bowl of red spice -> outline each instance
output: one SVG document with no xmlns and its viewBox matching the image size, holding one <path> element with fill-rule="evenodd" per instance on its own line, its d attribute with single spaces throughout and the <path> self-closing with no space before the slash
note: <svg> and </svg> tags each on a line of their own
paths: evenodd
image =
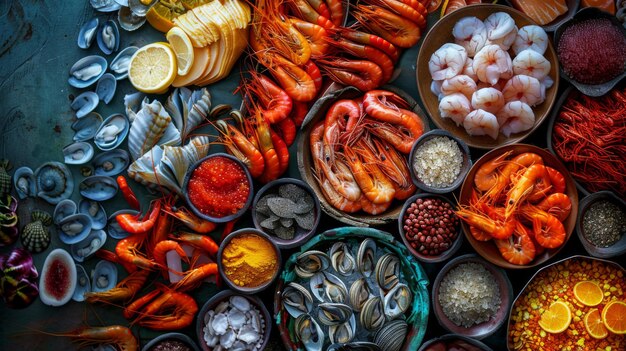
<svg viewBox="0 0 626 351">
<path fill-rule="evenodd" d="M 231 155 L 223 153 L 216 153 L 203 158 L 190 167 L 186 174 L 183 186 L 183 194 L 191 210 L 199 217 L 212 222 L 221 223 L 230 221 L 239 217 L 249 208 L 253 197 L 253 189 L 252 178 L 246 166 L 240 161 Z"/>
<path fill-rule="evenodd" d="M 626 30 L 615 16 L 594 7 L 580 9 L 573 18 L 559 26 L 554 33 L 554 40 L 560 65 L 561 76 L 571 83 L 580 91 L 586 95 L 593 96 L 602 96 L 609 91 L 626 76 Z"/>
<path fill-rule="evenodd" d="M 402 240 L 414 257 L 421 261 L 431 263 L 444 261 L 458 251 L 462 244 L 462 239 L 460 222 L 454 211 L 454 207 L 451 201 L 443 196 L 429 193 L 421 193 L 413 196 L 406 201 L 398 220 L 398 227 Z"/>
</svg>

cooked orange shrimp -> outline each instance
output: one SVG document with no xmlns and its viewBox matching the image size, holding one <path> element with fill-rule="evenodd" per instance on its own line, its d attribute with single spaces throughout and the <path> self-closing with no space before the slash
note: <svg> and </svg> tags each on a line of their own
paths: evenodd
<svg viewBox="0 0 626 351">
<path fill-rule="evenodd" d="M 512 62 L 508 53 L 500 48 L 498 45 L 485 45 L 474 57 L 472 64 L 473 69 L 480 81 L 495 85 L 501 77 L 512 71 Z"/>
<path fill-rule="evenodd" d="M 493 40 L 505 37 L 508 34 L 515 28 L 515 20 L 508 14 L 504 12 L 494 12 L 484 20 L 484 22 L 487 32 L 487 39 Z"/>
<path fill-rule="evenodd" d="M 282 88 L 293 100 L 300 101 L 311 101 L 316 96 L 317 92 L 314 81 L 307 72 L 290 61 L 277 54 L 266 51 L 264 52 L 257 52 L 260 61 L 270 72 L 277 82 Z"/>
<path fill-rule="evenodd" d="M 343 149 L 347 159 L 347 163 L 354 177 L 362 192 L 368 200 L 375 204 L 381 204 L 391 202 L 395 194 L 395 189 L 392 183 L 375 163 L 363 163 L 360 155 L 367 154 L 369 150 L 363 146 L 356 151 L 346 144 Z M 370 155 L 370 158 L 376 158 Z"/>
<path fill-rule="evenodd" d="M 329 203 L 335 208 L 347 213 L 353 213 L 361 210 L 362 208 L 360 201 L 360 198 L 355 201 L 351 201 L 340 195 L 330 183 L 327 179 L 323 179 L 323 175 L 320 174 L 318 177 L 318 183 L 320 184 L 320 188 L 324 196 Z"/>
<path fill-rule="evenodd" d="M 70 338 L 84 346 L 87 345 L 109 345 L 120 351 L 135 351 L 139 350 L 139 344 L 137 339 L 129 328 L 118 325 L 110 325 L 112 326 L 96 327 L 82 327 L 70 332 L 60 333 L 41 332 L 48 335 L 66 337 Z"/>
<path fill-rule="evenodd" d="M 477 52 L 484 47 L 487 40 L 487 30 L 485 24 L 481 20 L 476 17 L 470 16 L 472 17 L 465 17 L 456 22 L 453 28 L 452 33 L 455 39 L 455 43 L 465 48 L 469 57 L 474 57 Z"/>
<path fill-rule="evenodd" d="M 506 102 L 514 101 L 518 100 L 524 102 L 530 106 L 534 106 L 542 103 L 545 99 L 545 88 L 536 78 L 524 75 L 516 75 L 507 82 L 502 91 Z"/>
<path fill-rule="evenodd" d="M 477 211 L 466 208 L 461 208 L 455 212 L 460 219 L 482 231 L 490 235 L 495 239 L 507 239 L 512 235 L 517 223 L 517 221 L 513 219 L 504 220 L 491 218 L 488 216 Z"/>
<path fill-rule="evenodd" d="M 218 274 L 218 269 L 217 264 L 213 263 L 207 263 L 197 268 L 193 268 L 192 270 L 185 272 L 185 276 L 179 282 L 174 285 L 173 289 L 177 291 L 184 292 L 195 289 L 200 286 L 205 279 L 211 276 L 214 276 Z"/>
<path fill-rule="evenodd" d="M 207 253 L 212 256 L 216 256 L 219 247 L 214 240 L 210 237 L 206 235 L 202 235 L 188 232 L 180 231 L 172 234 L 171 233 L 169 237 L 174 240 L 190 245 Z"/>
<path fill-rule="evenodd" d="M 465 95 L 469 100 L 477 89 L 476 82 L 470 77 L 466 75 L 460 74 L 456 76 L 449 79 L 444 80 L 441 86 L 440 90 L 443 95 L 449 95 L 453 93 L 461 93 Z"/>
<path fill-rule="evenodd" d="M 415 45 L 419 40 L 421 36 L 421 31 L 418 25 L 410 20 L 381 7 L 364 5 L 358 4 L 352 14 L 362 26 L 377 34 L 398 47 L 409 48 Z"/>
<path fill-rule="evenodd" d="M 525 50 L 530 49 L 535 51 L 542 55 L 546 52 L 548 45 L 549 40 L 547 35 L 545 31 L 540 26 L 534 25 L 528 25 L 519 29 L 516 39 L 512 46 L 513 51 L 516 55 Z"/>
<path fill-rule="evenodd" d="M 466 117 L 470 112 L 472 110 L 470 100 L 464 95 L 460 93 L 453 93 L 442 98 L 439 104 L 439 111 L 442 118 L 449 118 L 456 123 L 457 126 L 462 125 Z"/>
<path fill-rule="evenodd" d="M 481 109 L 490 113 L 495 114 L 504 106 L 504 98 L 501 92 L 494 88 L 483 88 L 475 91 L 471 98 L 471 104 L 474 109 Z"/>
<path fill-rule="evenodd" d="M 370 201 L 366 196 L 362 196 L 360 200 L 361 209 L 365 212 L 372 215 L 377 215 L 382 213 L 388 209 L 392 202 L 392 201 L 387 202 L 379 204 L 376 204 Z"/>
<path fill-rule="evenodd" d="M 395 189 L 395 193 L 394 198 L 400 200 L 406 199 L 415 193 L 416 187 L 411 180 L 410 173 L 405 157 L 395 148 L 376 139 L 371 139 L 371 143 L 368 143 L 369 147 L 376 156 L 376 160 L 370 160 L 367 162 L 376 162 L 385 175 L 392 181 Z"/>
<path fill-rule="evenodd" d="M 147 270 L 141 270 L 141 269 L 131 273 L 113 288 L 106 291 L 96 292 L 88 292 L 84 294 L 86 301 L 90 303 L 101 302 L 124 302 L 133 299 L 138 291 L 142 288 L 151 272 Z"/>
<path fill-rule="evenodd" d="M 397 48 L 390 42 L 376 35 L 359 31 L 351 28 L 341 27 L 330 29 L 327 30 L 330 35 L 346 39 L 353 42 L 374 47 L 388 55 L 392 59 L 395 64 L 399 58 L 399 53 Z"/>
<path fill-rule="evenodd" d="M 166 254 L 171 251 L 175 251 L 182 259 L 186 260 L 187 258 L 186 254 L 182 247 L 175 241 L 169 240 L 164 240 L 157 243 L 154 249 L 153 256 L 155 261 L 163 267 L 167 267 Z M 168 270 L 177 274 L 182 274 L 182 272 L 177 272 L 172 270 Z M 167 273 L 165 270 L 163 273 L 165 276 Z"/>
<path fill-rule="evenodd" d="M 538 208 L 545 211 L 554 216 L 561 221 L 564 221 L 569 215 L 571 211 L 572 204 L 569 196 L 563 193 L 554 193 L 549 195 L 537 205 Z"/>
<path fill-rule="evenodd" d="M 429 61 L 429 70 L 433 80 L 440 80 L 449 79 L 461 73 L 465 65 L 465 63 L 468 57 L 466 49 L 459 45 L 450 43 L 446 43 L 432 54 Z"/>
<path fill-rule="evenodd" d="M 541 54 L 531 49 L 526 49 L 519 53 L 512 61 L 514 74 L 519 75 L 527 75 L 536 78 L 541 81 L 549 74 L 551 67 L 550 62 Z"/>
<path fill-rule="evenodd" d="M 508 137 L 512 134 L 517 133 L 531 129 L 535 123 L 535 116 L 531 107 L 526 103 L 519 101 L 512 101 L 505 104 L 503 108 L 497 113 L 497 117 L 500 127 L 501 132 Z"/>
<path fill-rule="evenodd" d="M 469 113 L 465 118 L 463 122 L 463 126 L 468 133 L 470 135 L 474 136 L 487 135 L 494 139 L 497 139 L 499 130 L 499 126 L 495 115 L 481 109 L 477 109 Z"/>
<path fill-rule="evenodd" d="M 365 3 L 387 9 L 415 23 L 419 26 L 423 28 L 426 26 L 426 20 L 424 16 L 425 12 L 420 11 L 426 9 L 418 1 L 414 2 L 418 4 L 422 7 L 416 8 L 411 6 L 404 1 L 394 0 L 366 0 Z"/>
<path fill-rule="evenodd" d="M 520 211 L 525 217 L 532 221 L 533 225 L 534 238 L 540 246 L 550 249 L 556 248 L 562 245 L 565 241 L 566 233 L 563 223 L 554 216 L 533 206 L 528 205 L 523 207 Z"/>
<path fill-rule="evenodd" d="M 291 25 L 303 35 L 307 38 L 311 51 L 311 57 L 317 57 L 325 55 L 328 52 L 329 46 L 325 39 L 327 38 L 328 34 L 327 30 L 323 27 L 319 25 L 312 23 L 293 17 L 289 19 Z"/>
<path fill-rule="evenodd" d="M 562 173 L 555 169 L 551 167 L 546 166 L 550 180 L 550 182 L 553 188 L 553 192 L 557 193 L 561 193 L 565 192 L 566 187 L 566 183 L 565 178 Z"/>
<path fill-rule="evenodd" d="M 351 85 L 362 91 L 368 91 L 376 88 L 381 85 L 383 78 L 383 70 L 376 63 L 366 60 L 355 60 L 340 58 L 329 58 L 323 59 L 318 59 L 316 62 L 318 65 L 332 80 L 345 85 Z"/>
<path fill-rule="evenodd" d="M 216 123 L 216 128 L 222 134 L 222 138 L 224 145 L 228 151 L 230 153 L 243 162 L 247 167 L 252 177 L 257 178 L 263 174 L 265 167 L 263 156 L 254 144 L 240 131 L 238 129 L 222 120 L 218 120 Z"/>
<path fill-rule="evenodd" d="M 394 70 L 394 64 L 391 58 L 384 53 L 383 51 L 379 50 L 372 46 L 357 43 L 341 38 L 335 38 L 331 37 L 326 40 L 334 47 L 338 48 L 344 52 L 357 57 L 357 58 L 371 61 L 380 67 L 382 71 L 382 79 L 380 84 L 384 84 L 390 80 Z"/>
<path fill-rule="evenodd" d="M 505 163 L 507 158 L 512 154 L 512 151 L 508 151 L 486 162 L 479 168 L 475 174 L 474 179 L 474 184 L 478 190 L 486 191 L 495 185 L 497 177 L 497 169 Z"/>
<path fill-rule="evenodd" d="M 530 195 L 534 188 L 536 183 L 540 182 L 542 180 L 547 180 L 549 185 L 549 177 L 545 166 L 541 164 L 534 164 L 526 168 L 521 176 L 509 191 L 506 202 L 505 218 L 509 218 L 519 207 L 522 202 Z"/>
<path fill-rule="evenodd" d="M 324 135 L 323 139 L 324 143 L 324 155 L 329 162 L 334 162 L 335 156 L 334 152 L 340 148 L 340 135 L 346 130 L 348 119 L 359 119 L 362 114 L 361 108 L 359 104 L 353 100 L 345 99 L 337 100 L 328 110 L 324 122 Z"/>
<path fill-rule="evenodd" d="M 536 249 L 528 230 L 522 224 L 518 223 L 514 232 L 508 239 L 495 240 L 495 243 L 503 258 L 512 264 L 521 265 L 529 264 L 536 256 Z"/>
<path fill-rule="evenodd" d="M 336 25 L 328 18 L 319 14 L 306 0 L 289 0 L 288 4 L 289 3 L 292 7 L 294 16 L 306 21 L 312 23 L 319 25 L 325 28 L 332 28 Z M 333 16 L 333 10 L 332 6 L 329 6 L 329 10 L 331 11 L 331 16 Z"/>
</svg>

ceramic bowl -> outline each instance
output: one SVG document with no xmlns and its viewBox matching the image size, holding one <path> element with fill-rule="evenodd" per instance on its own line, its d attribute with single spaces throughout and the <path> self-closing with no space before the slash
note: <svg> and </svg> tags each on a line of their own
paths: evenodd
<svg viewBox="0 0 626 351">
<path fill-rule="evenodd" d="M 184 334 L 172 332 L 173 333 L 169 333 L 163 334 L 153 339 L 144 346 L 141 350 L 144 351 L 151 351 L 153 347 L 164 341 L 169 340 L 174 340 L 179 341 L 185 344 L 193 351 L 200 351 L 200 350 L 194 341 L 188 336 Z"/>
<path fill-rule="evenodd" d="M 279 249 L 275 242 L 266 234 L 259 230 L 252 228 L 246 228 L 235 231 L 222 240 L 217 255 L 217 259 L 218 269 L 222 278 L 228 287 L 240 293 L 247 294 L 254 294 L 264 290 L 274 282 L 278 276 L 281 270 L 281 254 Z M 239 236 L 245 235 L 248 234 L 253 234 L 262 237 L 270 243 L 276 252 L 277 260 L 277 264 L 276 269 L 271 279 L 266 282 L 265 283 L 255 287 L 244 287 L 236 285 L 225 273 L 222 261 L 223 257 L 223 251 L 233 239 Z"/>
<path fill-rule="evenodd" d="M 547 32 L 552 32 L 560 25 L 566 21 L 572 18 L 576 12 L 579 8 L 580 4 L 580 0 L 565 0 L 568 9 L 565 13 L 561 15 L 556 18 L 551 22 L 541 27 Z M 522 10 L 517 8 L 516 7 L 511 0 L 505 0 L 504 2 L 515 8 L 520 11 Z M 525 0 L 521 0 L 522 2 Z"/>
<path fill-rule="evenodd" d="M 418 351 L 437 351 L 441 349 L 432 347 L 441 342 L 446 343 L 455 341 L 460 342 L 464 344 L 470 345 L 479 349 L 482 351 L 493 351 L 488 346 L 477 340 L 462 335 L 452 334 L 448 334 L 438 337 L 434 338 L 427 341 L 420 347 Z M 443 351 L 448 351 L 444 349 L 443 349 Z"/>
<path fill-rule="evenodd" d="M 233 296 L 241 296 L 247 299 L 251 304 L 259 310 L 264 320 L 265 328 L 263 335 L 263 341 L 258 349 L 260 350 L 264 350 L 266 345 L 269 341 L 272 323 L 271 315 L 263 303 L 257 296 L 249 295 L 243 295 L 231 290 L 223 290 L 209 299 L 200 310 L 196 319 L 196 331 L 198 343 L 202 351 L 212 351 L 213 349 L 208 346 L 204 340 L 204 334 L 203 329 L 205 325 L 204 318 L 208 311 L 213 310 L 221 302 L 229 299 Z"/>
<path fill-rule="evenodd" d="M 504 270 L 496 267 L 474 254 L 468 254 L 456 258 L 447 263 L 438 274 L 433 284 L 432 297 L 433 310 L 436 318 L 440 325 L 447 330 L 453 333 L 477 339 L 481 339 L 491 335 L 504 324 L 510 307 L 513 300 L 513 292 L 511 284 Z M 445 314 L 442 309 L 439 299 L 439 291 L 441 282 L 448 272 L 461 264 L 476 263 L 480 264 L 488 271 L 492 274 L 499 288 L 501 303 L 499 308 L 494 316 L 488 321 L 467 328 L 454 324 Z"/>
<path fill-rule="evenodd" d="M 560 172 L 565 177 L 566 188 L 565 193 L 569 198 L 572 204 L 571 212 L 563 222 L 566 234 L 565 241 L 560 247 L 551 250 L 546 249 L 541 255 L 537 255 L 533 261 L 526 265 L 516 265 L 509 262 L 504 259 L 493 241 L 479 241 L 474 238 L 469 229 L 469 225 L 464 222 L 460 223 L 466 238 L 477 253 L 488 261 L 498 266 L 508 269 L 521 269 L 533 267 L 542 264 L 557 254 L 565 245 L 571 236 L 576 224 L 576 218 L 578 210 L 578 194 L 573 180 L 566 168 L 555 156 L 546 150 L 533 145 L 521 144 L 513 144 L 500 147 L 487 153 L 477 161 L 471 169 L 462 185 L 459 200 L 459 204 L 468 205 L 474 185 L 474 178 L 477 171 L 483 164 L 504 153 L 512 151 L 511 157 L 522 153 L 529 152 L 537 154 L 542 157 L 544 164 L 553 168 Z"/>
<path fill-rule="evenodd" d="M 225 223 L 240 217 L 245 213 L 250 206 L 252 202 L 254 192 L 252 178 L 248 169 L 242 162 L 233 156 L 225 153 L 216 153 L 207 156 L 199 160 L 188 169 L 186 173 L 182 190 L 186 201 L 189 207 L 195 215 L 205 220 L 216 223 Z M 196 168 L 201 164 L 206 161 L 213 158 L 217 158 L 218 157 L 223 157 L 233 161 L 244 171 L 249 185 L 249 193 L 245 205 L 237 212 L 233 214 L 221 217 L 216 217 L 205 214 L 198 209 L 189 198 L 188 191 L 189 181 Z"/>
<path fill-rule="evenodd" d="M 554 82 L 553 86 L 546 90 L 546 97 L 544 102 L 534 107 L 535 125 L 529 130 L 506 137 L 501 132 L 495 140 L 488 136 L 470 136 L 462 126 L 458 126 L 450 119 L 441 117 L 439 111 L 439 104 L 438 97 L 431 92 L 430 87 L 432 80 L 428 67 L 428 63 L 433 53 L 445 43 L 454 42 L 452 30 L 457 21 L 464 17 L 473 16 L 483 20 L 494 12 L 506 12 L 514 19 L 518 27 L 535 24 L 528 16 L 508 6 L 489 4 L 477 4 L 461 8 L 440 19 L 428 32 L 419 51 L 416 67 L 417 83 L 420 97 L 427 112 L 437 127 L 448 131 L 454 136 L 462 140 L 469 146 L 484 149 L 491 149 L 499 146 L 512 144 L 521 141 L 533 132 L 543 121 L 548 115 L 555 101 L 559 83 L 559 65 L 554 47 L 550 43 L 544 56 L 550 61 L 551 65 L 549 76 L 553 78 Z"/>
<path fill-rule="evenodd" d="M 595 203 L 602 200 L 611 202 L 621 208 L 622 212 L 626 213 L 626 202 L 617 196 L 613 192 L 607 191 L 600 191 L 585 197 L 580 201 L 578 213 L 578 217 L 576 223 L 576 231 L 578 236 L 586 251 L 592 256 L 602 258 L 609 258 L 623 255 L 626 251 L 626 232 L 622 232 L 620 240 L 608 247 L 597 247 L 585 238 L 583 227 L 583 223 L 585 214 L 589 207 Z"/>
<path fill-rule="evenodd" d="M 398 219 L 398 228 L 401 238 L 405 245 L 414 257 L 423 262 L 429 263 L 442 262 L 454 255 L 462 245 L 463 240 L 460 223 L 458 225 L 457 236 L 450 247 L 445 251 L 436 256 L 424 255 L 411 246 L 411 242 L 406 238 L 404 228 L 404 215 L 411 204 L 420 198 L 436 198 L 444 201 L 450 204 L 453 210 L 455 208 L 454 204 L 447 198 L 440 195 L 428 193 L 421 193 L 413 196 L 406 201 L 404 206 Z"/>
<path fill-rule="evenodd" d="M 465 142 L 454 136 L 447 131 L 440 129 L 436 129 L 422 135 L 414 144 L 409 155 L 409 167 L 411 176 L 414 184 L 422 190 L 427 192 L 440 194 L 452 192 L 458 188 L 462 183 L 467 173 L 471 167 L 472 163 L 469 149 Z M 450 185 L 446 187 L 437 187 L 429 186 L 420 179 L 413 165 L 415 161 L 416 150 L 429 140 L 437 137 L 446 137 L 456 142 L 462 154 L 462 163 L 460 172 L 454 182 Z"/>
<path fill-rule="evenodd" d="M 252 205 L 252 217 L 254 225 L 257 229 L 264 232 L 269 235 L 272 240 L 280 248 L 291 248 L 299 246 L 308 240 L 315 232 L 320 221 L 321 215 L 320 203 L 316 195 L 313 191 L 307 184 L 300 180 L 292 178 L 281 178 L 268 183 L 259 190 L 255 196 Z M 265 229 L 261 227 L 259 215 L 256 210 L 259 200 L 269 194 L 277 194 L 279 187 L 286 184 L 293 184 L 304 190 L 310 195 L 313 202 L 313 210 L 315 221 L 312 229 L 307 231 L 296 225 L 296 232 L 294 238 L 290 240 L 282 239 L 275 235 L 266 231 Z"/>
</svg>

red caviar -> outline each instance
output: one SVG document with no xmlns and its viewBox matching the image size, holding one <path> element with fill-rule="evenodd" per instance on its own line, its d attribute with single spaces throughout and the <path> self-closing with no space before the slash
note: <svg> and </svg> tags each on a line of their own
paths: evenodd
<svg viewBox="0 0 626 351">
<path fill-rule="evenodd" d="M 45 283 L 46 289 L 55 299 L 60 300 L 66 295 L 69 288 L 70 283 L 69 278 L 69 272 L 65 264 L 62 260 L 57 258 L 53 260 L 51 264 L 47 274 L 45 278 Z"/>
<path fill-rule="evenodd" d="M 206 215 L 219 218 L 235 214 L 245 206 L 250 192 L 250 185 L 246 173 L 240 165 L 227 157 L 217 156 L 208 159 L 201 163 L 193 172 L 190 178 L 188 186 L 188 195 L 191 202 L 200 212 Z"/>
</svg>

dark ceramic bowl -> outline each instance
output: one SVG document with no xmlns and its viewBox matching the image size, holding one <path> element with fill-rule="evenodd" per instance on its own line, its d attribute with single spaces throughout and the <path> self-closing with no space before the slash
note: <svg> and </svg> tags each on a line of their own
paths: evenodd
<svg viewBox="0 0 626 351">
<path fill-rule="evenodd" d="M 243 294 L 254 294 L 264 290 L 274 282 L 278 276 L 281 270 L 281 254 L 278 247 L 271 237 L 259 230 L 252 228 L 245 228 L 236 231 L 230 234 L 225 238 L 223 240 L 219 247 L 217 255 L 217 261 L 218 269 L 222 278 L 229 288 Z M 223 250 L 230 242 L 233 238 L 246 234 L 253 234 L 262 237 L 268 241 L 275 250 L 277 257 L 277 263 L 276 270 L 270 280 L 265 283 L 255 287 L 244 287 L 236 285 L 225 273 L 222 261 Z"/>
<path fill-rule="evenodd" d="M 580 0 L 565 0 L 568 10 L 563 14 L 554 19 L 553 21 L 545 25 L 541 26 L 546 32 L 552 32 L 560 25 L 573 17 L 576 12 L 579 8 L 580 4 Z M 511 0 L 504 1 L 504 2 L 520 11 L 522 11 L 516 7 Z"/>
<path fill-rule="evenodd" d="M 460 341 L 472 346 L 478 348 L 483 351 L 491 351 L 493 350 L 481 342 L 468 337 L 461 335 L 451 334 L 447 334 L 442 336 L 431 339 L 427 341 L 420 347 L 418 351 L 426 351 L 430 347 L 440 342 L 445 342 Z"/>
<path fill-rule="evenodd" d="M 439 194 L 448 193 L 457 189 L 462 183 L 472 165 L 469 148 L 468 148 L 467 144 L 447 131 L 442 129 L 436 129 L 422 135 L 414 144 L 409 155 L 409 167 L 412 180 L 415 185 L 424 191 Z M 456 142 L 461 152 L 463 160 L 459 175 L 457 177 L 451 185 L 446 187 L 435 187 L 425 184 L 418 176 L 414 166 L 415 156 L 416 150 L 426 142 L 437 137 L 446 137 Z"/>
<path fill-rule="evenodd" d="M 320 203 L 314 192 L 307 184 L 300 180 L 292 178 L 281 178 L 268 183 L 261 188 L 256 194 L 252 203 L 252 217 L 255 228 L 261 231 L 265 232 L 264 228 L 261 227 L 256 209 L 259 201 L 262 197 L 268 194 L 273 194 L 278 192 L 278 187 L 285 184 L 293 184 L 306 191 L 311 197 L 314 203 L 314 208 L 313 208 L 315 219 L 313 229 L 308 231 L 297 226 L 296 232 L 294 238 L 290 240 L 282 239 L 270 233 L 266 233 L 279 248 L 291 248 L 299 246 L 310 238 L 315 232 L 320 221 L 321 215 Z"/>
<path fill-rule="evenodd" d="M 583 232 L 583 222 L 585 214 L 591 205 L 601 200 L 609 201 L 622 209 L 622 211 L 626 213 L 626 202 L 617 196 L 613 192 L 607 191 L 600 191 L 585 197 L 580 201 L 578 213 L 578 217 L 576 223 L 576 229 L 578 236 L 586 251 L 592 256 L 602 258 L 609 258 L 622 255 L 626 252 L 626 232 L 622 232 L 620 240 L 608 247 L 598 247 L 587 240 Z"/>
<path fill-rule="evenodd" d="M 218 293 L 208 300 L 200 310 L 196 319 L 196 332 L 199 346 L 202 351 L 213 351 L 204 341 L 204 334 L 203 329 L 205 325 L 204 318 L 208 311 L 212 310 L 221 302 L 228 299 L 233 296 L 241 296 L 249 300 L 250 304 L 258 309 L 263 317 L 265 325 L 265 329 L 263 335 L 263 341 L 260 346 L 259 350 L 264 350 L 270 338 L 271 327 L 273 322 L 269 313 L 269 312 L 263 303 L 257 296 L 247 295 L 243 295 L 231 290 L 225 290 Z"/>
<path fill-rule="evenodd" d="M 216 153 L 207 156 L 199 160 L 188 169 L 186 173 L 182 190 L 185 199 L 192 212 L 199 217 L 205 220 L 216 223 L 225 223 L 240 217 L 245 213 L 250 206 L 252 202 L 254 192 L 252 178 L 248 169 L 242 162 L 233 156 L 225 153 Z M 227 158 L 233 161 L 242 168 L 246 176 L 250 188 L 249 191 L 248 197 L 245 204 L 237 213 L 222 217 L 215 217 L 207 215 L 198 210 L 189 198 L 188 189 L 189 181 L 193 173 L 198 166 L 207 160 L 215 157 L 222 157 Z"/>
<path fill-rule="evenodd" d="M 447 263 L 438 274 L 433 284 L 432 297 L 433 310 L 437 320 L 441 326 L 452 333 L 467 336 L 476 339 L 481 339 L 491 335 L 504 324 L 510 307 L 513 300 L 513 289 L 505 271 L 491 264 L 474 254 L 468 254 L 456 258 Z M 476 263 L 480 264 L 493 275 L 498 286 L 501 300 L 501 304 L 497 312 L 489 321 L 474 325 L 468 328 L 456 325 L 447 317 L 443 311 L 439 301 L 439 290 L 442 280 L 450 270 L 463 263 Z"/>
<path fill-rule="evenodd" d="M 141 350 L 144 351 L 149 351 L 158 344 L 163 341 L 170 340 L 174 340 L 179 341 L 185 344 L 193 351 L 200 351 L 200 350 L 194 341 L 188 336 L 184 334 L 172 332 L 172 333 L 163 334 L 155 338 L 146 344 Z"/>
<path fill-rule="evenodd" d="M 590 19 L 598 19 L 605 18 L 610 20 L 622 33 L 626 38 L 626 30 L 616 17 L 597 8 L 591 7 L 580 9 L 572 18 L 558 26 L 554 33 L 554 38 L 553 40 L 555 49 L 559 47 L 559 43 L 564 32 L 568 27 Z M 588 84 L 577 81 L 565 73 L 563 69 L 563 65 L 559 66 L 561 78 L 562 77 L 576 87 L 581 92 L 586 95 L 595 97 L 604 95 L 605 94 L 615 87 L 616 84 L 626 77 L 626 68 L 621 74 L 609 81 L 598 84 Z M 589 53 L 593 55 L 595 53 Z"/>
<path fill-rule="evenodd" d="M 398 219 L 398 228 L 402 241 L 414 257 L 423 262 L 429 263 L 442 262 L 449 258 L 456 253 L 461 246 L 463 241 L 460 222 L 458 225 L 457 236 L 451 246 L 445 251 L 435 256 L 425 255 L 420 253 L 411 246 L 411 242 L 409 242 L 405 235 L 405 232 L 403 228 L 404 224 L 404 215 L 411 204 L 419 198 L 436 198 L 444 201 L 450 204 L 453 210 L 455 208 L 454 204 L 447 198 L 440 195 L 428 193 L 421 193 L 413 196 L 406 201 Z"/>
</svg>

